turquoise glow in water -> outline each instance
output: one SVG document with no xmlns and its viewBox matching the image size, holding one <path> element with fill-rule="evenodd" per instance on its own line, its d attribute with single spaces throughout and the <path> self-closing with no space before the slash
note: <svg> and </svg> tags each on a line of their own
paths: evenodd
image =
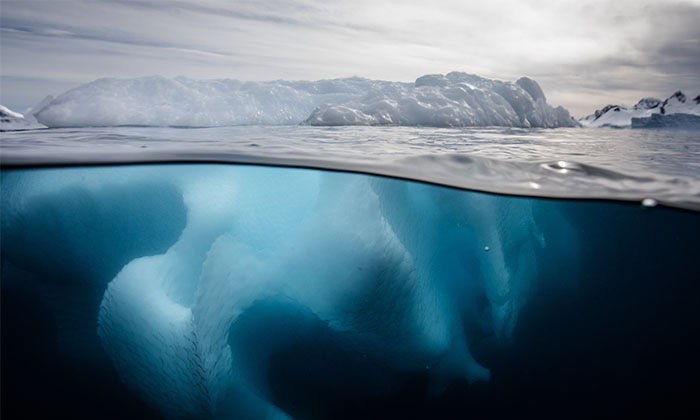
<svg viewBox="0 0 700 420">
<path fill-rule="evenodd" d="M 65 415 L 75 418 L 255 418 L 264 417 L 322 418 L 491 416 L 597 414 L 609 409 L 661 414 L 683 413 L 696 404 L 700 331 L 698 247 L 697 176 L 697 143 L 677 132 L 652 156 L 651 145 L 664 141 L 662 133 L 651 134 L 633 147 L 624 131 L 619 143 L 585 142 L 568 131 L 439 130 L 434 138 L 424 129 L 382 130 L 375 143 L 362 143 L 357 132 L 301 128 L 289 141 L 270 144 L 270 128 L 255 128 L 227 143 L 231 130 L 108 129 L 54 130 L 3 137 L 1 174 L 2 340 L 3 417 Z M 534 194 L 507 195 L 441 186 L 437 183 L 498 192 L 530 191 Z M 311 141 L 309 132 L 331 137 Z M 169 132 L 174 141 L 160 144 Z M 196 150 L 194 136 L 205 145 Z"/>
</svg>

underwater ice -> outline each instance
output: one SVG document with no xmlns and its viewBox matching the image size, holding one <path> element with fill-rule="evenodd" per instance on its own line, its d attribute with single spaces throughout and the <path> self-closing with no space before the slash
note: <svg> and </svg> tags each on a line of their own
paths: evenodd
<svg viewBox="0 0 700 420">
<path fill-rule="evenodd" d="M 514 83 L 487 79 L 464 73 L 454 72 L 446 75 L 428 75 L 420 77 L 413 83 L 390 82 L 356 78 L 313 81 L 242 82 L 235 80 L 195 80 L 182 77 L 172 79 L 156 76 L 133 79 L 100 79 L 73 89 L 34 107 L 32 112 L 39 122 L 51 127 L 117 126 L 122 125 L 203 127 L 259 124 L 274 125 L 303 123 L 313 125 L 386 125 L 556 127 L 576 125 L 565 109 L 550 107 L 538 83 L 525 77 Z"/>
<path fill-rule="evenodd" d="M 2 239 L 14 245 L 3 252 L 8 264 L 34 273 L 37 287 L 48 289 L 52 304 L 82 315 L 59 318 L 60 346 L 77 358 L 106 354 L 123 381 L 166 418 L 285 418 L 289 415 L 272 403 L 268 380 L 269 357 L 307 339 L 330 349 L 337 366 L 355 359 L 360 367 L 341 377 L 323 377 L 323 382 L 340 384 L 350 393 L 374 395 L 392 389 L 375 384 L 395 382 L 401 373 L 430 372 L 434 393 L 440 393 L 451 380 L 460 378 L 472 382 L 489 380 L 490 371 L 475 359 L 471 349 L 477 337 L 490 336 L 505 345 L 509 340 L 539 272 L 535 251 L 547 244 L 533 218 L 532 200 L 468 192 L 386 178 L 307 170 L 225 165 L 116 167 L 16 170 L 2 173 Z M 73 337 L 96 333 L 95 346 Z M 65 279 L 64 284 L 42 285 L 42 277 Z"/>
</svg>

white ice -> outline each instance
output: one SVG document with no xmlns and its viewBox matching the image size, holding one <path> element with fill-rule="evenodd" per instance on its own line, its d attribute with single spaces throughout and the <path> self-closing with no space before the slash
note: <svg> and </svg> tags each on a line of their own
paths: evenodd
<svg viewBox="0 0 700 420">
<path fill-rule="evenodd" d="M 390 82 L 357 78 L 350 78 L 309 82 L 302 81 L 243 82 L 235 80 L 195 80 L 182 77 L 172 79 L 156 76 L 131 79 L 100 79 L 73 89 L 38 107 L 33 112 L 39 122 L 51 127 L 114 126 L 122 125 L 208 127 L 212 126 L 305 124 L 316 125 L 393 125 L 555 127 L 576 125 L 565 109 L 550 106 L 538 84 L 531 79 L 523 78 L 514 83 L 487 79 L 464 73 L 453 72 L 446 75 L 428 75 L 420 77 L 413 83 Z"/>
<path fill-rule="evenodd" d="M 446 75 L 428 75 L 418 78 L 413 85 L 395 85 L 369 91 L 363 96 L 344 103 L 327 105 L 316 110 L 304 123 L 312 125 L 391 125 L 455 127 L 480 126 L 538 127 L 565 127 L 577 125 L 562 107 L 554 108 L 547 104 L 544 94 L 536 82 L 528 78 L 522 78 L 514 83 L 492 80 L 464 73 L 454 72 Z"/>
<path fill-rule="evenodd" d="M 250 345 L 236 328 L 241 316 L 260 302 L 297 307 L 348 345 L 341 349 L 366 355 L 389 374 L 429 372 L 438 393 L 455 377 L 472 382 L 488 380 L 491 374 L 471 354 L 472 341 L 487 334 L 507 344 L 517 324 L 518 316 L 538 275 L 535 251 L 545 244 L 533 219 L 531 200 L 502 197 L 363 175 L 282 168 L 222 165 L 160 166 L 72 169 L 15 172 L 3 180 L 3 235 L 22 239 L 22 226 L 40 225 L 47 242 L 42 244 L 41 232 L 30 232 L 31 246 L 17 246 L 8 257 L 16 266 L 28 266 L 41 255 L 47 270 L 59 264 L 64 273 L 82 272 L 80 287 L 65 291 L 57 286 L 52 301 L 76 302 L 71 295 L 85 290 L 83 317 L 95 316 L 101 345 L 124 382 L 166 418 L 240 417 L 283 418 L 287 415 L 272 403 L 265 363 L 250 363 Z M 101 225 L 126 226 L 133 221 L 143 230 L 149 222 L 169 227 L 151 232 L 175 240 L 162 252 L 150 252 L 130 260 L 110 279 L 109 258 L 118 258 L 141 241 L 126 237 L 112 244 L 122 234 Z M 283 337 L 257 342 L 255 353 L 267 354 L 284 348 Z M 136 191 L 172 191 L 144 207 L 134 201 Z M 51 223 L 38 223 L 49 213 L 68 211 L 57 233 Z M 103 247 L 107 252 L 98 262 L 79 258 Z M 104 290 L 101 301 L 90 303 L 91 290 Z M 77 357 L 93 348 L 81 349 L 78 341 L 70 350 Z M 174 231 L 183 211 L 185 223 L 181 231 Z M 57 238 L 71 236 L 56 248 Z M 64 205 L 61 194 L 75 201 Z"/>
</svg>

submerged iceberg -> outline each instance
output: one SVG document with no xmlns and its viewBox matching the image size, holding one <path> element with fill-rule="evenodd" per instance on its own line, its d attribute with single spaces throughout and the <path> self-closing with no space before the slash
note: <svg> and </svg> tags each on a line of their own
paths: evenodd
<svg viewBox="0 0 700 420">
<path fill-rule="evenodd" d="M 203 418 L 322 418 L 415 415 L 440 417 L 455 414 L 566 413 L 574 402 L 584 410 L 692 407 L 696 394 L 682 394 L 697 381 L 700 313 L 697 308 L 697 237 L 700 219 L 694 212 L 621 203 L 543 199 L 488 194 L 377 176 L 303 169 L 221 164 L 153 164 L 92 167 L 3 168 L 0 179 L 3 337 L 3 413 L 65 413 L 84 418 L 124 417 Z"/>
<path fill-rule="evenodd" d="M 395 125 L 553 127 L 577 125 L 565 109 L 548 105 L 541 89 L 534 80 L 523 78 L 514 83 L 491 80 L 464 73 L 455 72 L 445 75 L 429 75 L 418 78 L 415 83 L 388 82 L 358 78 L 350 78 L 310 82 L 298 81 L 244 82 L 234 80 L 195 80 L 182 77 L 171 79 L 158 76 L 130 79 L 100 79 L 69 91 L 33 110 L 38 121 L 50 127 L 116 126 L 122 125 L 203 127 L 260 124 L 269 125 L 295 124 L 326 125 Z"/>
<path fill-rule="evenodd" d="M 620 105 L 608 105 L 579 120 L 580 124 L 585 127 L 635 128 L 683 128 L 694 129 L 700 127 L 700 94 L 691 100 L 684 93 L 678 91 L 663 101 L 656 98 L 643 98 L 637 104 L 630 108 Z"/>
<path fill-rule="evenodd" d="M 224 418 L 229 415 L 284 418 L 286 414 L 273 404 L 268 381 L 269 358 L 305 340 L 325 338 L 322 345 L 356 363 L 356 371 L 343 372 L 344 378 L 324 378 L 352 395 L 388 394 L 383 384 L 396 384 L 404 374 L 431 372 L 435 392 L 442 392 L 451 380 L 488 381 L 490 371 L 475 359 L 470 348 L 479 337 L 491 336 L 505 344 L 509 341 L 538 271 L 534 250 L 545 244 L 534 222 L 530 200 L 513 199 L 502 205 L 499 197 L 482 194 L 460 194 L 454 190 L 384 178 L 306 170 L 220 165 L 186 167 L 175 165 L 125 168 L 17 170 L 2 174 L 2 235 L 4 264 L 34 273 L 31 281 L 50 298 L 60 330 L 59 345 L 74 357 L 94 358 L 105 353 L 125 383 L 166 418 Z M 98 340 L 77 339 L 78 333 Z M 406 223 L 420 217 L 423 224 Z M 59 315 L 70 304 L 70 314 Z M 305 372 L 312 377 L 323 372 Z"/>
</svg>

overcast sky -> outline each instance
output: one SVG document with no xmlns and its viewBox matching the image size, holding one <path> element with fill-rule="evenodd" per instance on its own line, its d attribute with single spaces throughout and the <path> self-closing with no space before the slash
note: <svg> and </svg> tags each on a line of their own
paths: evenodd
<svg viewBox="0 0 700 420">
<path fill-rule="evenodd" d="M 172 77 L 181 75 L 197 79 L 226 78 L 245 80 L 312 80 L 352 76 L 398 81 L 412 81 L 420 75 L 461 71 L 512 82 L 524 74 L 540 82 L 551 104 L 564 106 L 578 118 L 612 102 L 632 105 L 643 96 L 667 97 L 677 89 L 696 94 L 700 92 L 700 0 L 388 0 L 269 0 L 251 1 L 188 0 L 174 1 L 136 0 L 130 1 L 0 0 L 0 103 L 21 112 L 48 94 L 57 95 L 72 87 L 102 77 L 134 77 L 157 74 Z"/>
</svg>

